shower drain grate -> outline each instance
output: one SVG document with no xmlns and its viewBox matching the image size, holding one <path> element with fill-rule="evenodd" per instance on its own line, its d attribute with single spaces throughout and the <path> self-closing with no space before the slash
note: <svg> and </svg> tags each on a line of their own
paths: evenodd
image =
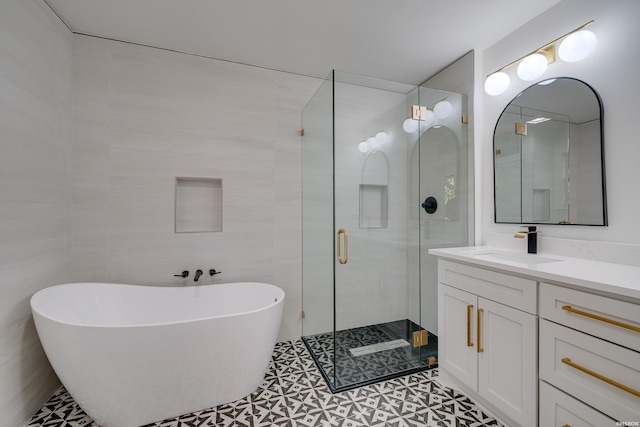
<svg viewBox="0 0 640 427">
<path fill-rule="evenodd" d="M 401 347 L 410 346 L 409 342 L 403 339 L 399 339 L 397 340 L 389 341 L 360 347 L 354 348 L 349 349 L 349 352 L 355 357 L 378 352 L 389 350 Z"/>
</svg>

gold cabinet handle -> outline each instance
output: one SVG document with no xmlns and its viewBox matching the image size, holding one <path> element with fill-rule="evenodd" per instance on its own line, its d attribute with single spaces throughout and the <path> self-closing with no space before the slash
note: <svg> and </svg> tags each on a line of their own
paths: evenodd
<svg viewBox="0 0 640 427">
<path fill-rule="evenodd" d="M 467 346 L 469 347 L 473 347 L 474 345 L 472 341 L 471 334 L 471 318 L 474 305 L 468 305 L 467 308 Z"/>
<path fill-rule="evenodd" d="M 566 424 L 561 427 L 572 427 L 568 424 Z"/>
<path fill-rule="evenodd" d="M 348 261 L 348 236 L 346 230 L 343 228 L 339 228 L 337 236 L 337 257 L 340 264 L 346 264 Z M 344 258 L 342 258 L 341 253 L 341 248 L 342 244 L 341 243 L 342 240 L 341 237 L 344 236 Z"/>
<path fill-rule="evenodd" d="M 593 319 L 610 324 L 633 331 L 639 333 L 640 333 L 640 327 L 638 327 L 621 322 L 583 311 L 572 308 L 570 305 L 566 305 L 561 308 L 566 311 Z"/>
<path fill-rule="evenodd" d="M 480 353 L 484 352 L 484 350 L 481 345 L 481 320 L 482 314 L 484 311 L 484 309 L 478 309 L 477 312 L 477 339 L 478 343 L 477 348 L 477 352 Z"/>
<path fill-rule="evenodd" d="M 582 366 L 572 362 L 570 358 L 561 359 L 562 363 L 566 364 L 576 369 L 611 385 L 635 396 L 640 398 L 640 391 L 638 391 L 613 380 Z"/>
</svg>

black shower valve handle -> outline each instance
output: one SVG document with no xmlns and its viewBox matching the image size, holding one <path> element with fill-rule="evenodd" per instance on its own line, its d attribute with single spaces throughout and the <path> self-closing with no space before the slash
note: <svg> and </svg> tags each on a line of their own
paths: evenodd
<svg viewBox="0 0 640 427">
<path fill-rule="evenodd" d="M 215 274 L 219 274 L 223 273 L 221 271 L 217 271 L 214 269 L 210 269 L 209 272 L 210 276 L 214 276 Z"/>
<path fill-rule="evenodd" d="M 189 271 L 185 270 L 183 271 L 182 272 L 182 273 L 178 275 L 174 275 L 174 277 L 176 277 L 187 278 L 189 274 Z"/>
</svg>

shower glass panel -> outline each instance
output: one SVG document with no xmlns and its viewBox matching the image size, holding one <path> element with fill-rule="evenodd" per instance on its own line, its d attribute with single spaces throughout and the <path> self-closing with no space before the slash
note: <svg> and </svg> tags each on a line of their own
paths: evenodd
<svg viewBox="0 0 640 427">
<path fill-rule="evenodd" d="M 323 82 L 304 110 L 302 116 L 303 299 L 303 340 L 332 390 L 339 391 L 419 370 L 437 366 L 437 270 L 434 258 L 426 253 L 430 247 L 467 245 L 468 226 L 466 134 L 460 119 L 465 102 L 461 95 L 334 71 Z M 411 116 L 413 104 L 429 107 L 427 118 L 413 123 L 417 129 L 407 134 L 402 125 Z M 450 112 L 433 119 L 434 105 L 445 100 Z M 438 208 L 429 215 L 421 205 L 428 196 L 437 200 Z"/>
<path fill-rule="evenodd" d="M 502 222 L 527 223 L 557 223 L 576 216 L 569 210 L 571 194 L 569 173 L 570 149 L 569 141 L 571 127 L 569 116 L 512 105 L 505 110 L 495 132 L 495 166 L 494 170 L 496 187 L 496 212 L 500 212 L 498 220 Z"/>
</svg>

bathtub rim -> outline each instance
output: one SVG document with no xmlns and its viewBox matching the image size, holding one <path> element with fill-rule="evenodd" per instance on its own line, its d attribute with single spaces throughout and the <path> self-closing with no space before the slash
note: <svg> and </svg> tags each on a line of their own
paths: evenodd
<svg viewBox="0 0 640 427">
<path fill-rule="evenodd" d="M 157 327 L 174 325 L 187 324 L 223 318 L 231 318 L 250 314 L 268 310 L 281 303 L 286 299 L 286 294 L 283 289 L 275 285 L 263 282 L 232 282 L 216 284 L 196 285 L 199 287 L 210 287 L 229 286 L 245 284 L 255 284 L 274 288 L 279 294 L 276 301 L 256 309 L 229 314 L 185 319 L 167 322 L 141 323 L 120 325 L 122 324 L 97 324 L 72 322 L 58 319 L 51 316 L 38 309 L 38 299 L 43 297 L 49 292 L 53 292 L 53 288 L 70 287 L 79 287 L 85 285 L 96 285 L 149 288 L 166 289 L 193 289 L 197 286 L 168 286 L 140 285 L 118 283 L 98 282 L 75 282 L 52 285 L 42 289 L 33 294 L 30 299 L 30 306 L 32 313 L 57 324 L 76 327 L 93 328 L 105 328 L 107 329 L 116 328 L 120 329 Z"/>
</svg>

